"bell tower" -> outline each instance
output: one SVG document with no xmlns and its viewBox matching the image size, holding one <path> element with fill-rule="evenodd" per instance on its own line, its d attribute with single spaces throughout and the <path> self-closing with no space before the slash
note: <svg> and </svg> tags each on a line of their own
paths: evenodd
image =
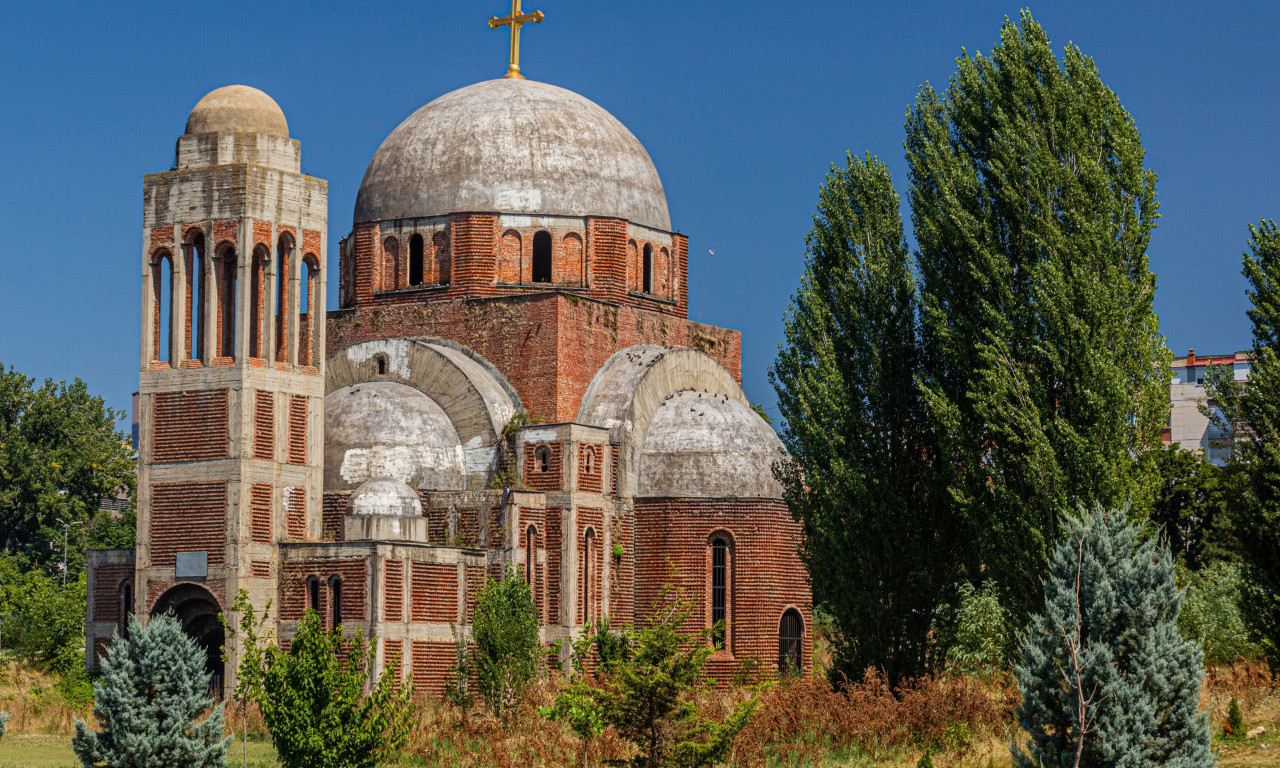
<svg viewBox="0 0 1280 768">
<path fill-rule="evenodd" d="M 217 653 L 224 640 L 217 617 L 243 588 L 258 607 L 277 595 L 279 573 L 278 542 L 321 538 L 327 182 L 300 173 L 300 142 L 289 137 L 285 115 L 267 94 L 241 84 L 209 92 L 193 109 L 177 145 L 173 170 L 147 175 L 144 182 L 138 525 L 134 605 L 141 620 L 172 610 L 208 652 L 216 685 L 229 692 L 238 651 L 235 642 L 226 644 L 230 663 L 224 673 Z"/>
</svg>

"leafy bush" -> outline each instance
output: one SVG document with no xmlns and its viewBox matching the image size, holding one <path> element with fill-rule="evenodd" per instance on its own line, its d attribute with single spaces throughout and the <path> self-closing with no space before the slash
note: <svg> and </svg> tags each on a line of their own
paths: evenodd
<svg viewBox="0 0 1280 768">
<path fill-rule="evenodd" d="M 116 634 L 102 665 L 102 677 L 94 687 L 97 700 L 94 713 L 104 730 L 91 733 L 85 723 L 77 719 L 72 747 L 85 768 L 122 766 L 192 768 L 223 765 L 231 738 L 223 738 L 223 704 L 218 704 L 201 722 L 196 721 L 214 704 L 209 696 L 210 674 L 205 670 L 206 654 L 171 615 L 154 617 L 144 629 L 131 615 L 127 638 Z"/>
<path fill-rule="evenodd" d="M 257 681 L 249 690 L 259 706 L 282 764 L 288 768 L 312 768 L 316 766 L 342 766 L 346 768 L 371 768 L 397 750 L 407 736 L 411 685 L 400 686 L 392 674 L 383 674 L 366 694 L 365 685 L 376 650 L 376 637 L 365 641 L 358 630 L 352 638 L 345 638 L 341 625 L 326 632 L 316 611 L 307 610 L 297 629 L 287 652 L 279 649 L 269 636 L 247 631 L 243 638 L 245 649 L 239 671 L 241 678 Z"/>
<path fill-rule="evenodd" d="M 488 580 L 478 599 L 472 631 L 472 639 L 475 644 L 472 661 L 476 674 L 478 691 L 492 712 L 502 715 L 521 697 L 535 675 L 537 661 L 543 653 L 538 638 L 539 623 L 529 584 L 509 565 L 502 580 Z"/>
<path fill-rule="evenodd" d="M 967 581 L 958 585 L 958 607 L 940 606 L 934 625 L 934 634 L 937 646 L 935 653 L 942 667 L 951 672 L 969 672 L 991 677 L 1008 668 L 1011 658 L 1012 637 L 1010 613 L 1000 604 L 994 582 L 986 581 L 980 590 Z"/>
<path fill-rule="evenodd" d="M 28 567 L 18 557 L 0 554 L 0 617 L 4 617 L 2 635 L 3 647 L 14 652 L 18 658 L 64 677 L 83 677 L 84 655 L 84 624 L 86 609 L 86 582 L 83 574 L 64 586 L 59 578 L 48 575 L 40 569 Z"/>
<path fill-rule="evenodd" d="M 1242 568 L 1236 563 L 1218 562 L 1199 572 L 1181 572 L 1180 576 L 1186 587 L 1184 604 L 1177 624 L 1184 638 L 1195 641 L 1203 648 L 1206 661 L 1216 664 L 1229 664 L 1241 658 L 1252 661 L 1261 659 L 1262 647 L 1251 638 L 1241 607 L 1243 581 Z"/>
</svg>

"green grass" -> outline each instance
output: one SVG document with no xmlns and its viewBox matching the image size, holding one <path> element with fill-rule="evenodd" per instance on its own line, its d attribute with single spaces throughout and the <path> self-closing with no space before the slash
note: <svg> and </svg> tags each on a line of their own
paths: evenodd
<svg viewBox="0 0 1280 768">
<path fill-rule="evenodd" d="M 8 734 L 0 742 L 0 768 L 79 768 L 80 764 L 71 747 L 70 736 L 62 736 L 19 734 Z M 274 749 L 270 743 L 250 741 L 248 752 L 248 757 L 250 768 L 278 768 Z M 238 741 L 228 751 L 227 767 L 242 766 L 242 746 Z"/>
</svg>

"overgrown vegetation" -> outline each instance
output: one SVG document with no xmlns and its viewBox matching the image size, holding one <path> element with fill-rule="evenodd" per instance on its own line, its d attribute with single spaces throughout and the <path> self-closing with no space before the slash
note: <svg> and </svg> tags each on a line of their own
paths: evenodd
<svg viewBox="0 0 1280 768">
<path fill-rule="evenodd" d="M 542 653 L 538 635 L 540 625 L 529 584 L 509 565 L 502 580 L 489 579 L 478 598 L 472 629 L 472 638 L 475 645 L 470 666 L 475 670 L 478 692 L 492 712 L 502 716 L 519 700 L 535 676 L 537 663 Z"/>
</svg>

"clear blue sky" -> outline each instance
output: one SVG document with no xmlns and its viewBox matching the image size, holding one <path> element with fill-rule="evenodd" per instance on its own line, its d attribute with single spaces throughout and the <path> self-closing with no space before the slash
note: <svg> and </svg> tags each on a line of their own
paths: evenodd
<svg viewBox="0 0 1280 768">
<path fill-rule="evenodd" d="M 506 35 L 487 29 L 486 18 L 509 11 L 509 0 L 357 3 L 295 2 L 36 3 L 7 0 L 0 5 L 0 227 L 7 237 L 0 255 L 0 361 L 36 377 L 81 378 L 119 408 L 137 386 L 142 175 L 168 169 L 188 111 L 210 89 L 242 81 L 275 97 L 302 145 L 304 171 L 330 180 L 330 248 L 349 231 L 355 194 L 367 162 L 384 137 L 414 109 L 443 93 L 505 72 Z M 664 181 L 674 226 L 690 235 L 691 317 L 744 332 L 744 385 L 752 400 L 774 403 L 765 372 L 776 352 L 785 304 L 797 284 L 818 187 L 830 163 L 869 150 L 889 162 L 901 192 L 905 176 L 902 145 L 904 111 L 922 82 L 946 83 L 960 49 L 990 50 L 1004 15 L 1017 16 L 1017 2 L 625 2 L 524 0 L 548 14 L 544 24 L 525 28 L 522 63 L 527 76 L 576 90 L 610 110 L 645 143 Z M 1163 218 L 1150 246 L 1163 329 L 1174 352 L 1235 350 L 1250 341 L 1240 260 L 1250 220 L 1280 216 L 1279 10 L 1273 3 L 1166 3 L 1054 2 L 1030 6 L 1058 48 L 1072 40 L 1094 59 L 1143 132 L 1149 166 L 1158 172 Z"/>
</svg>

